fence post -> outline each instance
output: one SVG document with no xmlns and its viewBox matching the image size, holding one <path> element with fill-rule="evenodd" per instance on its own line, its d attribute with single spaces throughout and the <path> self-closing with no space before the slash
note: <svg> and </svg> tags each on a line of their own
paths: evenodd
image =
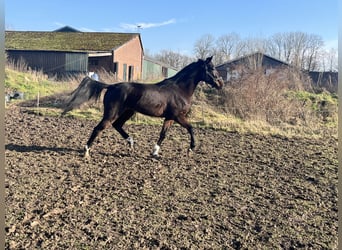
<svg viewBox="0 0 342 250">
<path fill-rule="evenodd" d="M 39 101 L 40 95 L 39 97 L 39 92 L 38 90 L 37 97 L 37 107 L 39 107 Z"/>
</svg>

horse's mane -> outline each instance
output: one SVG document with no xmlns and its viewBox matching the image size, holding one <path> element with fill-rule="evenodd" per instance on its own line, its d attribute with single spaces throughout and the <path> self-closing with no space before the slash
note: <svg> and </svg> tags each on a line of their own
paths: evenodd
<svg viewBox="0 0 342 250">
<path fill-rule="evenodd" d="M 166 85 L 170 83 L 173 83 L 184 80 L 182 79 L 184 78 L 188 78 L 189 74 L 189 70 L 191 72 L 197 66 L 200 61 L 204 61 L 200 59 L 198 61 L 191 63 L 183 68 L 183 69 L 178 72 L 173 76 L 165 79 L 158 83 L 158 85 Z"/>
</svg>

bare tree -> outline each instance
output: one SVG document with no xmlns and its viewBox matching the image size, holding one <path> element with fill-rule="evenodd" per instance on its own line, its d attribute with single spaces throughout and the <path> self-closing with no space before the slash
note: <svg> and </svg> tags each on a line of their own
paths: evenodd
<svg viewBox="0 0 342 250">
<path fill-rule="evenodd" d="M 268 40 L 268 44 L 267 49 L 268 47 L 268 53 L 272 56 L 289 63 L 293 53 L 292 47 L 293 48 L 291 35 L 290 34 L 280 33 L 276 33 Z"/>
<path fill-rule="evenodd" d="M 272 37 L 267 39 L 266 44 L 267 42 L 266 49 L 266 53 L 271 56 L 272 56 L 281 60 L 284 60 L 282 55 L 283 51 L 282 40 L 279 33 L 278 35 L 273 35 Z"/>
<path fill-rule="evenodd" d="M 236 52 L 240 39 L 239 35 L 235 33 L 231 33 L 229 34 L 223 35 L 219 37 L 216 41 L 216 51 L 215 56 L 217 61 L 216 64 L 220 64 L 233 58 L 236 54 Z"/>
<path fill-rule="evenodd" d="M 302 32 L 288 32 L 286 33 L 277 33 L 267 40 L 267 46 L 266 44 L 267 51 L 270 55 L 287 62 L 299 68 L 310 70 L 314 70 L 319 67 L 318 56 L 319 52 L 323 45 L 323 41 L 321 37 L 317 35 L 313 34 L 309 34 Z"/>
<path fill-rule="evenodd" d="M 205 34 L 207 35 L 204 35 L 199 39 L 195 42 L 194 49 L 195 57 L 204 59 L 205 58 L 214 54 L 215 54 L 214 47 L 214 42 L 215 40 L 213 36 L 209 34 Z"/>
<path fill-rule="evenodd" d="M 322 50 L 321 55 L 320 53 L 321 68 L 324 71 L 329 71 L 333 72 L 338 71 L 338 55 L 337 57 L 338 52 L 336 49 L 332 48 L 328 49 L 330 50 Z"/>
<path fill-rule="evenodd" d="M 266 49 L 266 40 L 262 38 L 254 37 L 249 37 L 241 42 L 239 50 L 239 56 L 249 55 L 250 54 L 258 52 L 265 53 Z"/>
<path fill-rule="evenodd" d="M 171 66 L 177 69 L 181 69 L 193 61 L 194 59 L 188 56 L 184 55 L 183 55 L 180 53 L 169 50 L 163 50 L 161 51 L 152 57 L 159 61 Z"/>
<path fill-rule="evenodd" d="M 320 68 L 319 55 L 320 50 L 322 50 L 324 43 L 322 39 L 319 35 L 311 34 L 307 36 L 307 40 L 306 44 L 307 46 L 305 51 L 303 51 L 303 55 L 302 59 L 303 61 L 302 68 L 304 68 L 308 70 L 317 70 Z"/>
<path fill-rule="evenodd" d="M 206 34 L 200 37 L 194 44 L 194 57 L 183 55 L 181 53 L 168 50 L 163 50 L 154 56 L 157 60 L 161 61 L 178 69 L 182 68 L 194 60 L 194 58 L 204 58 L 214 55 L 214 64 L 217 65 L 225 62 L 231 59 L 251 54 L 257 52 L 265 53 L 278 59 L 284 61 L 297 67 L 297 68 L 311 71 L 316 70 L 328 69 L 333 71 L 337 69 L 337 53 L 333 51 L 328 52 L 323 49 L 324 44 L 322 38 L 318 35 L 301 32 L 285 32 L 283 33 L 277 33 L 268 38 L 252 37 L 241 39 L 239 35 L 235 33 L 230 33 L 223 35 L 216 39 L 210 34 Z"/>
</svg>

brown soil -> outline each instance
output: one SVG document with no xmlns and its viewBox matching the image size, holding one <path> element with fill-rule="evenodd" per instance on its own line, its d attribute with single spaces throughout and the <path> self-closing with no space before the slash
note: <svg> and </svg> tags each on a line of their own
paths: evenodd
<svg viewBox="0 0 342 250">
<path fill-rule="evenodd" d="M 161 149 L 161 158 L 157 160 L 150 157 L 151 150 L 158 137 L 161 126 L 135 125 L 125 126 L 136 142 L 135 151 L 129 151 L 126 144 L 113 129 L 106 130 L 92 148 L 90 160 L 82 157 L 82 149 L 96 121 L 79 120 L 66 117 L 45 117 L 31 113 L 23 108 L 13 107 L 6 110 L 5 144 L 6 168 L 6 249 L 229 249 L 337 249 L 337 140 L 329 137 L 324 140 L 292 139 L 277 136 L 231 133 L 217 130 L 195 128 L 199 148 L 190 158 L 186 154 L 190 138 L 184 129 L 176 126 L 171 129 Z"/>
</svg>

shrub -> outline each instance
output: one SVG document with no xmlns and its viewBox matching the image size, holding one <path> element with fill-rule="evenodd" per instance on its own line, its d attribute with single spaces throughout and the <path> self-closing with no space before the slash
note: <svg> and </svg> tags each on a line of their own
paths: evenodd
<svg viewBox="0 0 342 250">
<path fill-rule="evenodd" d="M 247 72 L 242 72 L 239 76 L 228 83 L 223 90 L 221 96 L 221 103 L 229 113 L 243 120 L 263 120 L 273 125 L 277 125 L 283 122 L 293 124 L 300 122 L 308 123 L 313 122 L 318 118 L 313 109 L 303 99 L 297 98 L 289 98 L 289 92 L 305 92 L 311 89 L 304 85 L 303 75 L 291 69 L 284 70 L 284 69 L 267 74 L 262 70 L 255 70 Z"/>
</svg>

